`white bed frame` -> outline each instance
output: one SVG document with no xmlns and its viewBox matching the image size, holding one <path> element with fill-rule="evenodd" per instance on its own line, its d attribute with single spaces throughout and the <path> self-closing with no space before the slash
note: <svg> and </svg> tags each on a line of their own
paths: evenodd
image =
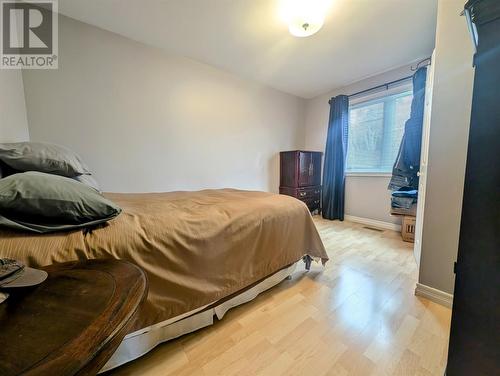
<svg viewBox="0 0 500 376">
<path fill-rule="evenodd" d="M 278 284 L 291 275 L 296 270 L 297 262 L 289 267 L 281 270 L 240 294 L 209 309 L 205 308 L 212 306 L 218 302 L 212 303 L 162 322 L 139 330 L 129 334 L 125 337 L 116 351 L 99 373 L 107 371 L 117 367 L 140 357 L 150 351 L 159 344 L 195 331 L 213 324 L 215 315 L 219 320 L 222 319 L 227 311 L 232 308 L 250 301 L 263 292 Z M 310 264 L 312 259 L 305 255 L 306 270 L 309 270 Z"/>
</svg>

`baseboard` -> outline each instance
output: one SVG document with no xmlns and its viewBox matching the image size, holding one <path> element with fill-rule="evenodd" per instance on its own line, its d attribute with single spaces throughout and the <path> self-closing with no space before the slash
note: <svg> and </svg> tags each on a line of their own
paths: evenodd
<svg viewBox="0 0 500 376">
<path fill-rule="evenodd" d="M 396 224 L 388 222 L 381 221 L 367 218 L 358 217 L 356 216 L 346 215 L 345 214 L 344 219 L 348 221 L 359 223 L 377 228 L 397 231 L 401 231 L 401 225 Z"/>
<path fill-rule="evenodd" d="M 431 287 L 418 283 L 417 282 L 415 290 L 415 295 L 419 296 L 424 297 L 436 303 L 444 306 L 450 308 L 452 307 L 453 299 L 453 295 Z"/>
</svg>

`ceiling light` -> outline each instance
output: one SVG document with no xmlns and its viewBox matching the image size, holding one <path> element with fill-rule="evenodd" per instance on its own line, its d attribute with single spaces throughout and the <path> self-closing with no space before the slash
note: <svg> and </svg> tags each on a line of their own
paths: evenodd
<svg viewBox="0 0 500 376">
<path fill-rule="evenodd" d="M 320 30 L 324 22 L 326 12 L 328 8 L 329 2 L 328 0 L 282 0 L 280 12 L 283 19 L 288 25 L 289 31 L 293 36 L 300 37 L 306 37 L 314 34 Z"/>
</svg>

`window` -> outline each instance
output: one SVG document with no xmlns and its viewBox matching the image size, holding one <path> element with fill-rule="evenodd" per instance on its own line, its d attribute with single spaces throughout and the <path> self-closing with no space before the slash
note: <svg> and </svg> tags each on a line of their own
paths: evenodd
<svg viewBox="0 0 500 376">
<path fill-rule="evenodd" d="M 412 91 L 406 91 L 398 94 L 389 95 L 350 106 L 349 113 L 348 147 L 347 164 L 347 173 L 391 173 L 399 148 L 404 130 L 404 126 L 410 115 L 412 96 Z"/>
</svg>

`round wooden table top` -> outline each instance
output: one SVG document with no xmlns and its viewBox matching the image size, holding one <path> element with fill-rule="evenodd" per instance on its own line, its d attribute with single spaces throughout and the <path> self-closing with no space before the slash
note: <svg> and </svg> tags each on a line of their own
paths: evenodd
<svg viewBox="0 0 500 376">
<path fill-rule="evenodd" d="M 84 262 L 76 262 L 52 265 L 45 268 L 49 275 L 46 281 L 33 288 L 19 290 L 11 289 L 6 291 L 11 295 L 0 307 L 0 375 L 6 376 L 22 374 L 37 375 L 59 375 L 96 374 L 111 356 L 127 333 L 140 306 L 147 294 L 147 280 L 143 271 L 131 263 L 115 260 L 92 260 Z"/>
</svg>

